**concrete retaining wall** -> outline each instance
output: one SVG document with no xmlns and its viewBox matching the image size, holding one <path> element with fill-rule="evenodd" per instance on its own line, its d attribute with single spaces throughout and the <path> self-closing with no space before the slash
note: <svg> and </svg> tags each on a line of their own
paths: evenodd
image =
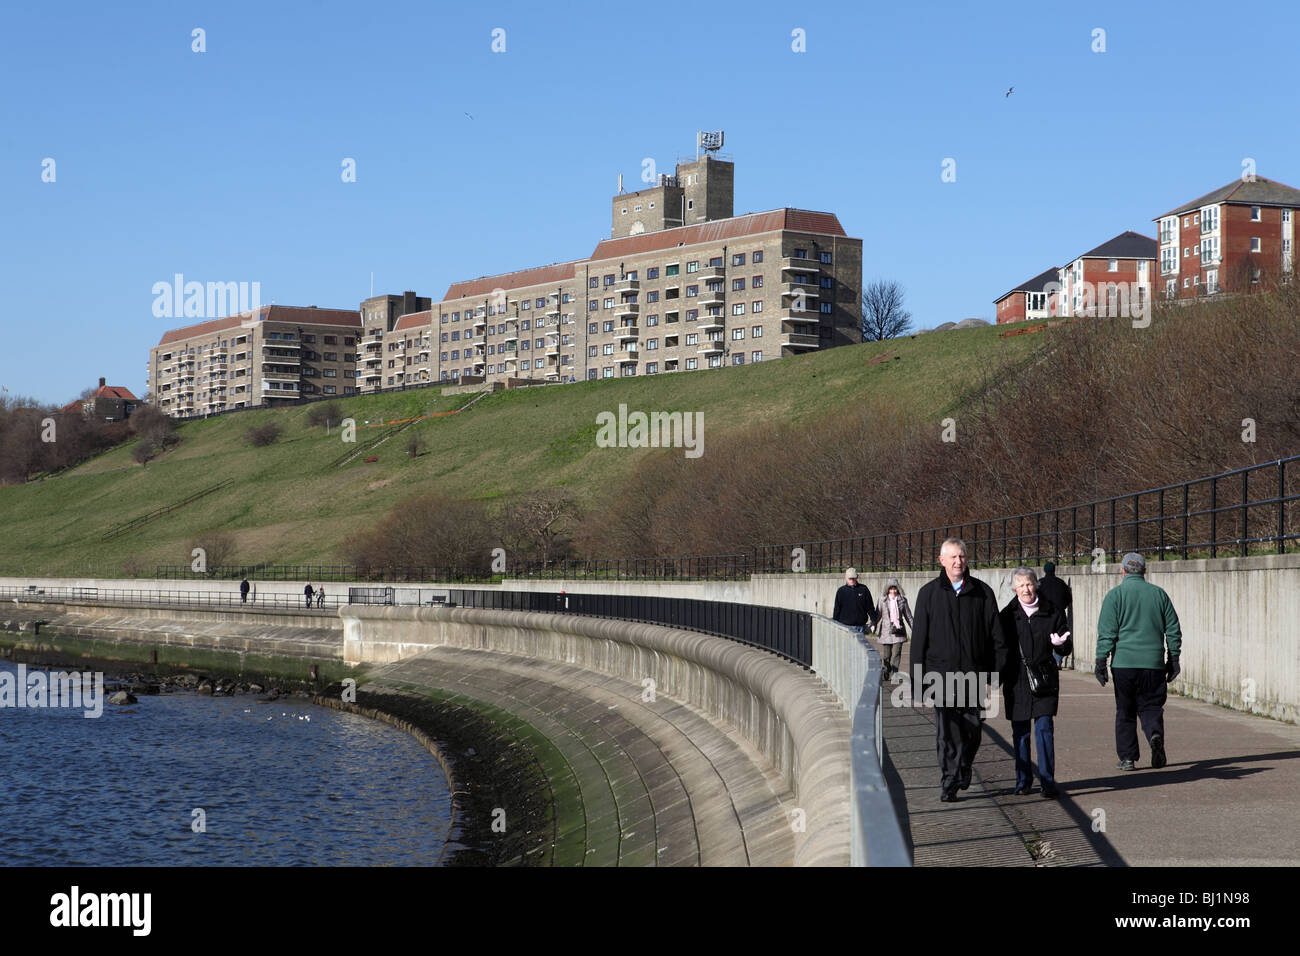
<svg viewBox="0 0 1300 956">
<path fill-rule="evenodd" d="M 781 772 L 807 818 L 806 832 L 796 834 L 796 865 L 845 865 L 849 863 L 850 718 L 817 678 L 765 652 L 710 635 L 645 624 L 566 615 L 452 608 L 353 607 L 340 609 L 344 624 L 344 659 L 346 663 L 389 663 L 436 645 L 497 651 L 526 658 L 552 660 L 619 677 L 639 686 L 645 678 L 653 678 L 657 693 L 688 703 L 736 729 Z"/>
</svg>

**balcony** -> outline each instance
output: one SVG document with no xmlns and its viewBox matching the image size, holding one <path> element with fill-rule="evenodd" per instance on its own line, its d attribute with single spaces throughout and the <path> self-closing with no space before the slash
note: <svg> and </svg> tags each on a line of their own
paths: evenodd
<svg viewBox="0 0 1300 956">
<path fill-rule="evenodd" d="M 635 317 L 639 315 L 639 303 L 635 302 L 619 302 L 615 308 L 615 316 L 619 318 L 627 316 Z"/>
<path fill-rule="evenodd" d="M 262 347 L 264 352 L 269 349 L 273 350 L 278 349 L 300 351 L 302 346 L 297 343 L 285 341 L 277 341 L 273 342 L 263 342 Z"/>
<path fill-rule="evenodd" d="M 700 269 L 696 275 L 703 278 L 721 278 L 725 277 L 725 267 L 721 266 L 709 266 Z"/>
<path fill-rule="evenodd" d="M 640 291 L 640 279 L 624 278 L 617 281 L 612 287 L 615 293 L 617 294 Z"/>
<path fill-rule="evenodd" d="M 796 349 L 815 349 L 819 348 L 819 336 L 813 335 L 794 333 L 784 333 L 781 337 L 780 343 L 782 347 Z"/>
<path fill-rule="evenodd" d="M 806 272 L 817 273 L 821 270 L 819 261 L 806 258 L 798 258 L 790 256 L 788 257 L 783 257 L 781 261 L 781 268 L 782 272 Z"/>
<path fill-rule="evenodd" d="M 816 283 L 794 281 L 781 284 L 781 296 L 786 297 L 806 300 L 819 298 L 819 290 Z M 792 307 L 792 311 L 801 311 L 796 307 Z"/>
<path fill-rule="evenodd" d="M 280 388 L 269 388 L 270 382 L 263 381 L 262 386 L 263 393 L 271 397 L 279 396 L 288 397 L 294 397 L 298 395 L 299 389 L 298 383 L 281 384 Z"/>
<path fill-rule="evenodd" d="M 636 325 L 626 324 L 619 327 L 616 332 L 616 336 L 620 342 L 627 341 L 635 341 L 639 339 L 639 329 Z"/>
<path fill-rule="evenodd" d="M 707 308 L 711 306 L 720 306 L 724 304 L 725 300 L 725 294 L 722 290 L 710 291 L 706 290 L 699 295 L 697 302 L 701 308 Z"/>
<path fill-rule="evenodd" d="M 475 332 L 480 329 L 485 329 L 488 323 L 485 315 L 475 317 L 472 327 Z"/>
<path fill-rule="evenodd" d="M 698 321 L 698 328 L 700 332 L 704 332 L 719 331 L 725 329 L 724 317 L 720 315 L 710 315 L 702 317 Z"/>
<path fill-rule="evenodd" d="M 725 351 L 725 342 L 721 339 L 710 340 L 700 344 L 697 349 L 697 353 L 706 355 L 715 354 L 720 354 Z"/>
</svg>

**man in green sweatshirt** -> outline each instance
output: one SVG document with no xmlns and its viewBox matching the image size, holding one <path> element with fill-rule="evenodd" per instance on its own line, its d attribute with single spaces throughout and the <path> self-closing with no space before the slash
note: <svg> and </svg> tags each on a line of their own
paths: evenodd
<svg viewBox="0 0 1300 956">
<path fill-rule="evenodd" d="M 1139 720 L 1151 748 L 1151 766 L 1156 769 L 1166 765 L 1163 711 L 1167 696 L 1167 686 L 1180 672 L 1181 633 L 1178 618 L 1167 592 L 1145 580 L 1145 560 L 1132 551 L 1122 558 L 1122 582 L 1106 594 L 1100 610 L 1096 650 L 1095 675 L 1103 687 L 1107 682 L 1107 658 L 1112 654 L 1116 704 L 1115 736 L 1119 770 L 1133 770 L 1140 755 L 1134 720 Z"/>
</svg>

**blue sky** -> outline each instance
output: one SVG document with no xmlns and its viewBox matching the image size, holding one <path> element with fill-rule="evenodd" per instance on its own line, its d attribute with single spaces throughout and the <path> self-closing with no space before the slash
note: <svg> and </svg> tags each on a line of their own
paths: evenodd
<svg viewBox="0 0 1300 956">
<path fill-rule="evenodd" d="M 919 327 L 993 313 L 992 300 L 1014 285 L 1129 228 L 1154 236 L 1152 217 L 1238 177 L 1247 156 L 1262 175 L 1300 186 L 1294 44 L 1300 7 L 1291 0 L 1234 8 L 1212 3 L 1103 3 L 711 4 L 275 2 L 98 2 L 6 5 L 0 19 L 0 269 L 5 301 L 0 383 L 11 392 L 64 403 L 100 376 L 142 392 L 148 349 L 176 321 L 153 316 L 153 284 L 179 273 L 194 281 L 260 282 L 262 302 L 354 308 L 371 290 L 441 296 L 452 281 L 585 256 L 609 231 L 609 202 L 620 173 L 636 189 L 644 157 L 670 172 L 676 156 L 693 154 L 696 130 L 723 128 L 736 163 L 736 213 L 790 206 L 832 211 L 864 245 L 864 277 L 901 281 Z M 356 159 L 357 182 L 341 182 L 343 159 Z M 191 51 L 193 28 L 206 30 L 206 53 Z M 940 181 L 944 159 L 956 160 L 956 183 Z M 794 29 L 806 33 L 806 53 L 791 51 Z M 45 158 L 55 160 L 55 182 L 41 182 Z M 1105 29 L 1105 52 L 1092 52 L 1095 28 Z M 505 30 L 505 53 L 491 51 L 496 28 Z"/>
</svg>

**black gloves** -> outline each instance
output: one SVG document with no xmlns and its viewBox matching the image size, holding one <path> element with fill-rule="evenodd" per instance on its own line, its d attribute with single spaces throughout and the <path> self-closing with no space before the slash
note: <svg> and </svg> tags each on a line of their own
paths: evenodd
<svg viewBox="0 0 1300 956">
<path fill-rule="evenodd" d="M 1101 686 L 1106 686 L 1108 679 L 1107 659 L 1103 657 L 1095 660 L 1095 675 Z"/>
<path fill-rule="evenodd" d="M 1167 683 L 1175 680 L 1181 671 L 1178 655 L 1169 655 L 1168 661 L 1166 667 L 1166 679 Z"/>
</svg>

